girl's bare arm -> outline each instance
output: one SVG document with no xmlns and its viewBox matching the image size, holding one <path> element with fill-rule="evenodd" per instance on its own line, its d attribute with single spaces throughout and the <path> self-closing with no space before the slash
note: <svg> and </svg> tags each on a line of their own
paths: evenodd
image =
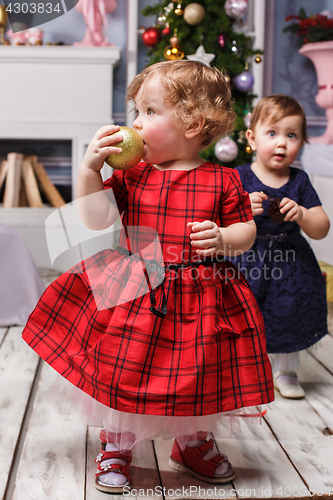
<svg viewBox="0 0 333 500">
<path fill-rule="evenodd" d="M 313 207 L 309 209 L 299 205 L 294 201 L 287 198 L 282 198 L 280 205 L 280 212 L 286 215 L 284 221 L 293 221 L 297 222 L 301 229 L 312 239 L 323 239 L 327 234 L 330 227 L 330 223 L 328 218 L 321 206 Z"/>
<path fill-rule="evenodd" d="M 98 130 L 89 144 L 79 170 L 76 194 L 80 216 L 86 226 L 94 230 L 101 230 L 111 226 L 117 219 L 119 214 L 116 206 L 111 203 L 109 197 L 104 189 L 103 182 L 100 170 L 103 166 L 105 158 L 110 154 L 116 154 L 122 152 L 121 148 L 111 145 L 122 140 L 122 135 L 113 134 L 119 130 L 119 126 L 109 125 Z"/>
</svg>

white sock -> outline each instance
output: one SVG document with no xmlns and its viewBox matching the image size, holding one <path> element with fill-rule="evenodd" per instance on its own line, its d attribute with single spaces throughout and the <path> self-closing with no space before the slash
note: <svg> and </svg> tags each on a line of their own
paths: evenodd
<svg viewBox="0 0 333 500">
<path fill-rule="evenodd" d="M 272 362 L 272 368 L 274 373 L 281 371 L 296 372 L 298 368 L 299 361 L 299 357 L 300 353 L 298 352 L 284 353 L 275 353 L 270 355 Z"/>
<path fill-rule="evenodd" d="M 224 475 L 227 471 L 228 467 L 228 463 L 226 462 L 222 462 L 217 468 L 215 471 L 215 476 Z M 207 461 L 213 458 L 218 455 L 219 455 L 219 453 L 213 449 L 212 450 L 208 450 L 203 456 L 203 461 Z M 194 447 L 202 445 L 206 441 L 204 440 L 201 441 L 194 439 L 192 440 L 187 441 L 186 446 L 190 447 Z"/>
<path fill-rule="evenodd" d="M 273 373 L 286 371 L 287 372 L 296 372 L 299 362 L 299 356 L 300 354 L 298 350 L 297 352 L 285 353 L 279 353 L 271 354 Z M 293 385 L 298 386 L 299 384 L 298 379 L 294 377 L 289 375 L 279 375 L 279 381 L 284 384 Z"/>
<path fill-rule="evenodd" d="M 113 472 L 109 472 L 98 477 L 98 482 L 111 486 L 122 486 L 127 483 L 127 479 L 125 475 L 120 473 Z M 108 459 L 101 461 L 101 465 L 113 464 L 126 465 L 125 460 L 113 458 L 115 459 Z M 105 451 L 119 451 L 119 448 L 113 443 L 106 443 Z M 132 443 L 124 443 L 126 444 L 124 446 L 126 450 L 131 448 Z M 128 449 L 126 445 L 127 445 L 128 444 Z"/>
</svg>

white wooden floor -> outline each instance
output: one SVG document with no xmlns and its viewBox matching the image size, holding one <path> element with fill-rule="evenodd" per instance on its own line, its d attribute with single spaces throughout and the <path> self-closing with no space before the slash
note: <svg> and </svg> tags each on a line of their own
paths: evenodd
<svg viewBox="0 0 333 500">
<path fill-rule="evenodd" d="M 134 490 L 123 497 L 163 500 L 180 499 L 255 499 L 260 498 L 281 499 L 318 497 L 333 500 L 333 304 L 331 302 L 329 320 L 331 333 L 320 342 L 314 354 L 302 352 L 299 376 L 307 397 L 302 400 L 286 400 L 276 393 L 276 401 L 266 406 L 267 412 L 261 424 L 250 423 L 248 419 L 238 419 L 231 434 L 229 425 L 222 427 L 215 439 L 220 450 L 228 456 L 236 472 L 236 478 L 232 483 L 220 486 L 208 484 L 169 469 L 168 462 L 172 441 L 154 440 L 142 444 L 131 471 Z M 64 384 L 63 389 L 51 392 L 57 375 L 21 340 L 22 327 L 0 328 L 0 500 L 101 500 L 109 497 L 94 488 L 95 457 L 100 450 L 99 429 L 85 424 L 72 409 L 70 402 L 72 396 L 70 384 Z"/>
</svg>

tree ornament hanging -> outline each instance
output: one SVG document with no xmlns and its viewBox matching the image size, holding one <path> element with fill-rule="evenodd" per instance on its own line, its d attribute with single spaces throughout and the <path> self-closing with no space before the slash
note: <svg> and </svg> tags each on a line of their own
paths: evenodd
<svg viewBox="0 0 333 500">
<path fill-rule="evenodd" d="M 142 39 L 144 44 L 148 47 L 152 48 L 156 46 L 159 42 L 161 39 L 161 30 L 155 27 L 150 27 L 146 29 L 142 35 Z"/>
<path fill-rule="evenodd" d="M 175 31 L 175 33 L 170 39 L 170 45 L 167 46 L 164 52 L 164 58 L 167 60 L 180 60 L 184 59 L 185 55 L 185 54 L 184 50 L 180 44 L 180 43 L 179 39 Z"/>
<path fill-rule="evenodd" d="M 238 142 L 241 144 L 245 144 L 247 142 L 246 135 L 244 130 L 241 130 L 238 134 Z"/>
<path fill-rule="evenodd" d="M 184 12 L 184 10 L 182 8 L 181 3 L 178 3 L 176 8 L 175 8 L 174 12 L 177 16 L 181 16 Z"/>
<path fill-rule="evenodd" d="M 263 61 L 262 60 L 261 54 L 258 53 L 255 58 L 256 59 L 254 59 L 257 64 L 259 64 Z"/>
<path fill-rule="evenodd" d="M 234 19 L 242 18 L 245 14 L 247 10 L 247 1 L 245 0 L 227 0 L 224 6 L 226 12 L 228 16 Z"/>
<path fill-rule="evenodd" d="M 195 54 L 190 55 L 186 56 L 187 59 L 193 61 L 197 61 L 201 62 L 207 66 L 210 66 L 210 62 L 216 57 L 216 55 L 212 53 L 206 53 L 204 48 L 203 45 L 200 45 L 197 50 Z"/>
<path fill-rule="evenodd" d="M 205 16 L 205 10 L 203 6 L 197 3 L 190 3 L 185 7 L 184 12 L 184 20 L 189 24 L 192 26 L 196 26 L 202 22 Z"/>
<path fill-rule="evenodd" d="M 170 2 L 159 15 L 157 19 L 157 24 L 161 26 L 169 26 L 168 17 L 170 13 L 173 9 L 174 7 L 173 2 Z"/>
<path fill-rule="evenodd" d="M 218 44 L 221 48 L 225 48 L 227 42 L 227 38 L 225 34 L 224 33 L 220 33 L 218 37 L 218 41 L 217 39 Z"/>
<path fill-rule="evenodd" d="M 223 162 L 227 162 L 227 163 L 232 161 L 235 160 L 238 154 L 238 147 L 235 141 L 234 141 L 228 136 L 221 139 L 215 144 L 214 151 L 216 156 L 219 160 Z"/>
<path fill-rule="evenodd" d="M 237 41 L 235 40 L 233 40 L 232 43 L 231 52 L 237 56 L 240 57 L 242 54 L 242 48 L 237 45 Z"/>
<path fill-rule="evenodd" d="M 234 82 L 237 89 L 241 92 L 248 92 L 253 86 L 254 82 L 254 78 L 251 72 L 247 70 L 245 70 L 234 78 Z"/>
<path fill-rule="evenodd" d="M 247 154 L 251 154 L 252 153 L 252 149 L 250 145 L 247 145 L 245 149 L 245 151 Z"/>
<path fill-rule="evenodd" d="M 248 23 L 244 22 L 245 21 L 241 18 L 234 20 L 233 21 L 233 31 L 238 34 L 243 34 L 247 36 L 249 36 L 249 28 Z"/>
<path fill-rule="evenodd" d="M 251 112 L 247 112 L 244 117 L 244 119 L 243 117 L 244 123 L 247 129 L 248 128 L 250 127 L 250 123 L 252 114 Z"/>
<path fill-rule="evenodd" d="M 158 17 L 157 20 L 157 24 L 163 26 L 165 26 L 166 20 L 167 22 L 167 17 L 164 15 L 162 15 Z"/>
<path fill-rule="evenodd" d="M 164 6 L 164 10 L 166 14 L 169 14 L 174 8 L 174 4 L 172 0 L 165 8 Z"/>
<path fill-rule="evenodd" d="M 166 36 L 170 35 L 171 31 L 170 27 L 168 26 L 170 25 L 167 25 L 163 28 L 162 33 L 165 37 Z"/>
</svg>

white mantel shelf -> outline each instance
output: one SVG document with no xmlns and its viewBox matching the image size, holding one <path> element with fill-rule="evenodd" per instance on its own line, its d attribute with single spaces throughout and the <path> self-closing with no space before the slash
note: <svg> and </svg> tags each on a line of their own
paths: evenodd
<svg viewBox="0 0 333 500">
<path fill-rule="evenodd" d="M 46 63 L 44 62 L 63 63 L 76 63 L 103 64 L 111 64 L 114 66 L 118 63 L 122 50 L 118 47 L 92 47 L 56 46 L 10 46 L 0 45 L 0 62 L 10 62 L 15 63 L 20 62 L 24 63 L 35 62 Z"/>
<path fill-rule="evenodd" d="M 112 122 L 112 110 L 113 68 L 121 58 L 121 48 L 114 47 L 34 46 L 0 46 L 0 67 L 2 90 L 0 94 L 0 138 L 19 138 L 28 133 L 25 124 L 32 124 L 31 138 L 60 138 L 55 128 L 65 126 L 64 136 L 69 137 L 83 136 L 82 125 L 91 126 L 84 140 L 89 141 L 97 125 L 101 126 Z M 78 158 L 74 158 L 74 168 L 76 170 Z"/>
<path fill-rule="evenodd" d="M 105 125 L 114 123 L 112 109 L 113 79 L 113 70 L 121 58 L 121 49 L 117 47 L 30 46 L 0 46 L 0 69 L 1 81 L 0 104 L 0 140 L 70 140 L 72 148 L 72 191 L 74 200 L 78 169 L 83 157 L 86 147 L 98 129 Z M 45 240 L 44 227 L 44 220 L 51 211 L 47 208 L 37 212 L 33 209 L 4 209 L 0 206 L 0 223 L 9 225 L 21 233 L 29 247 L 37 264 L 42 266 L 49 262 L 45 244 L 43 252 L 39 250 L 41 240 Z"/>
</svg>

